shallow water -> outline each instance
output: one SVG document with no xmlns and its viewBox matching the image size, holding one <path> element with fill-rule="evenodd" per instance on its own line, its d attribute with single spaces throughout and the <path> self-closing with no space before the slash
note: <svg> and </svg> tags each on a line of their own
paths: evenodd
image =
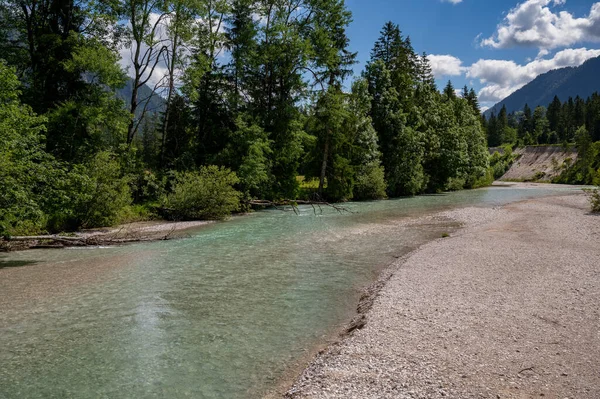
<svg viewBox="0 0 600 399">
<path fill-rule="evenodd" d="M 339 213 L 329 208 L 315 213 L 311 207 L 302 207 L 299 213 L 276 211 L 259 212 L 197 229 L 186 239 L 109 248 L 54 250 L 36 250 L 0 255 L 0 398 L 42 397 L 113 398 L 147 397 L 242 398 L 257 397 L 274 387 L 283 373 L 352 317 L 361 289 L 374 280 L 379 270 L 412 249 L 457 227 L 442 218 L 421 217 L 449 208 L 473 205 L 492 206 L 528 198 L 569 192 L 573 189 L 550 186 L 538 188 L 493 188 L 378 202 L 346 204 L 351 213 Z"/>
</svg>

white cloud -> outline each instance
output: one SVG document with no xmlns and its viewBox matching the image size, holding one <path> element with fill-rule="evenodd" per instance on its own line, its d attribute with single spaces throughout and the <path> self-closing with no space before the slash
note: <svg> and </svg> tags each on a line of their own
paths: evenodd
<svg viewBox="0 0 600 399">
<path fill-rule="evenodd" d="M 481 59 L 467 68 L 459 58 L 449 55 L 428 55 L 433 72 L 437 79 L 450 76 L 458 76 L 465 75 L 470 81 L 470 85 L 474 87 L 474 81 L 478 81 L 483 86 L 479 93 L 479 98 L 482 104 L 487 103 L 491 105 L 503 99 L 533 80 L 539 75 L 555 69 L 579 66 L 589 59 L 600 56 L 600 49 L 578 48 L 580 49 L 566 49 L 558 52 L 551 58 L 537 58 L 524 64 L 518 64 L 514 61 L 508 60 Z"/>
<path fill-rule="evenodd" d="M 462 66 L 462 62 L 459 58 L 449 55 L 427 55 L 434 75 L 438 80 L 444 77 L 453 76 L 460 76 L 468 69 Z"/>
<path fill-rule="evenodd" d="M 566 49 L 555 54 L 553 58 L 549 59 L 536 59 L 524 65 L 519 65 L 513 61 L 481 59 L 468 68 L 466 75 L 468 78 L 477 79 L 484 86 L 479 94 L 481 102 L 496 102 L 503 99 L 534 79 L 539 75 L 555 69 L 573 66 L 578 66 L 582 64 L 587 60 L 591 58 L 600 56 L 600 50 L 582 48 L 578 49 Z"/>
<path fill-rule="evenodd" d="M 144 63 L 153 64 L 157 58 L 161 45 L 169 45 L 168 37 L 166 29 L 167 20 L 164 18 L 159 21 L 160 15 L 156 13 L 151 13 L 149 17 L 149 22 L 150 26 L 158 25 L 154 37 L 155 42 L 159 44 L 155 46 L 157 50 L 149 50 L 149 46 L 145 43 L 142 43 L 140 53 L 144 58 Z M 167 74 L 168 69 L 162 52 L 156 66 L 153 71 L 152 76 L 149 76 L 151 69 L 151 65 L 146 69 L 146 73 L 142 76 L 142 80 L 148 79 L 147 85 L 151 88 L 159 87 Z M 126 70 L 129 77 L 135 78 L 135 71 L 133 68 L 133 58 L 137 47 L 132 40 L 127 46 L 123 46 L 119 49 L 120 57 L 120 64 L 122 68 Z M 125 28 L 130 29 L 131 25 L 128 21 Z"/>
<path fill-rule="evenodd" d="M 464 0 L 440 0 L 443 2 L 447 2 L 455 5 L 460 3 Z"/>
<path fill-rule="evenodd" d="M 533 47 L 545 50 L 570 46 L 577 43 L 588 42 L 600 42 L 600 1 L 592 4 L 589 15 L 577 19 L 573 14 L 566 11 L 556 11 L 552 9 L 565 4 L 567 0 L 527 0 L 510 10 L 502 23 L 498 25 L 496 33 L 491 37 L 482 40 L 481 45 L 496 48 L 509 48 L 519 46 Z"/>
</svg>

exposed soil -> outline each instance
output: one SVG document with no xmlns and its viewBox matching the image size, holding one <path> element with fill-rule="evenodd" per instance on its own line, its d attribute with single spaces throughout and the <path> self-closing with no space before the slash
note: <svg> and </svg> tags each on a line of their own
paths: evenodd
<svg viewBox="0 0 600 399">
<path fill-rule="evenodd" d="M 506 174 L 499 180 L 506 181 L 529 181 L 550 182 L 553 178 L 558 177 L 565 167 L 573 164 L 577 158 L 577 152 L 574 150 L 565 150 L 564 148 L 555 146 L 528 146 L 528 147 L 516 149 L 514 152 L 518 157 Z"/>
<path fill-rule="evenodd" d="M 531 200 L 494 209 L 470 208 L 447 212 L 443 215 L 464 223 L 466 227 L 453 236 L 427 244 L 394 265 L 390 278 L 375 296 L 373 304 L 353 331 L 340 342 L 323 351 L 301 375 L 286 396 L 292 398 L 599 398 L 600 391 L 600 217 L 588 213 L 589 205 L 584 194 Z"/>
</svg>

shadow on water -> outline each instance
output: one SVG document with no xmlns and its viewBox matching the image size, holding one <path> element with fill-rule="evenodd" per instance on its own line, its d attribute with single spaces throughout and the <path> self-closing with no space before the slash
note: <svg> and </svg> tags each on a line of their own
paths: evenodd
<svg viewBox="0 0 600 399">
<path fill-rule="evenodd" d="M 32 260 L 4 260 L 0 259 L 0 270 L 4 269 L 5 268 L 10 268 L 28 266 L 34 265 L 40 262 Z"/>
</svg>

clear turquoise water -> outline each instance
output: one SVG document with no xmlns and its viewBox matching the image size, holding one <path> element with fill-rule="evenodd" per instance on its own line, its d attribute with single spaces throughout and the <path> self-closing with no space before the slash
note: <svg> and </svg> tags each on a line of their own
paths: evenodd
<svg viewBox="0 0 600 399">
<path fill-rule="evenodd" d="M 495 188 L 377 202 L 346 204 L 353 213 L 338 213 L 328 207 L 316 215 L 309 206 L 299 212 L 265 211 L 202 227 L 184 239 L 111 248 L 40 250 L 0 255 L 0 398 L 181 398 L 256 398 L 275 386 L 285 372 L 352 317 L 361 289 L 376 279 L 377 272 L 401 255 L 455 227 L 445 220 L 418 217 L 449 208 L 473 205 L 492 206 L 528 198 L 570 192 L 569 188 Z"/>
</svg>

